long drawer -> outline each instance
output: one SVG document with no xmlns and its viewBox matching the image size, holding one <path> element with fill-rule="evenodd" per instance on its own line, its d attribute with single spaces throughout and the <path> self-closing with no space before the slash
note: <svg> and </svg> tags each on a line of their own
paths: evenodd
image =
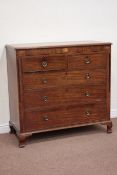
<svg viewBox="0 0 117 175">
<path fill-rule="evenodd" d="M 57 55 L 53 56 L 46 56 L 30 57 L 26 57 L 22 58 L 22 68 L 23 72 L 30 72 L 43 71 L 58 70 L 65 70 L 67 67 L 67 60 L 66 56 L 62 55 L 58 56 Z"/>
<path fill-rule="evenodd" d="M 43 90 L 45 89 L 39 90 L 28 90 L 24 92 L 24 101 L 25 109 L 36 108 L 49 107 L 53 106 L 57 106 L 61 104 L 78 103 L 86 103 L 102 101 L 106 98 L 106 94 L 105 87 L 103 86 L 87 86 L 83 87 L 79 86 L 70 86 L 72 87 L 60 88 L 54 88 Z"/>
<path fill-rule="evenodd" d="M 25 112 L 25 130 L 28 131 L 50 129 L 60 127 L 65 127 L 82 124 L 92 123 L 104 121 L 108 120 L 108 118 L 106 108 L 106 104 L 102 103 L 98 104 L 95 104 L 74 106 L 65 108 L 58 110 L 52 110 L 41 112 L 37 111 L 29 112 Z"/>
<path fill-rule="evenodd" d="M 77 71 L 59 72 L 48 72 L 40 73 L 24 73 L 23 76 L 23 81 L 24 89 L 36 89 L 52 87 L 58 86 L 71 85 L 80 85 L 84 84 L 85 85 L 90 84 L 94 84 L 96 85 L 101 84 L 105 84 L 106 80 L 106 70 L 104 69 L 96 69 L 94 70 L 85 70 Z"/>
</svg>

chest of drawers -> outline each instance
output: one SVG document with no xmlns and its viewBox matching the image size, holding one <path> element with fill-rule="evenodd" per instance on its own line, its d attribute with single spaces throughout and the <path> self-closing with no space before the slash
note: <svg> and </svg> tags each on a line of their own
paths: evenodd
<svg viewBox="0 0 117 175">
<path fill-rule="evenodd" d="M 107 125 L 107 132 L 111 133 L 112 123 L 110 119 L 110 84 L 111 50 L 111 43 L 93 42 L 67 42 L 65 43 L 47 43 L 33 44 L 11 45 L 6 45 L 7 52 L 8 74 L 9 99 L 10 113 L 10 125 L 11 133 L 15 133 L 18 137 L 20 147 L 24 147 L 26 138 L 34 133 L 39 132 L 69 128 L 95 124 L 103 124 Z"/>
</svg>

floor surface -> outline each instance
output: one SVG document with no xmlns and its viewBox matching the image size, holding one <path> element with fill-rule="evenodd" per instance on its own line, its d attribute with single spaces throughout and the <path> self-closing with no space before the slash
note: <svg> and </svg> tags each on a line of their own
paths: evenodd
<svg viewBox="0 0 117 175">
<path fill-rule="evenodd" d="M 88 126 L 79 128 L 50 132 L 49 133 L 37 134 L 28 139 L 27 144 L 25 148 L 18 148 L 18 144 L 17 139 L 15 135 L 5 134 L 0 134 L 0 175 L 117 175 L 117 117 L 111 121 L 113 121 L 113 134 L 106 134 L 106 126 L 99 125 L 95 126 Z"/>
</svg>

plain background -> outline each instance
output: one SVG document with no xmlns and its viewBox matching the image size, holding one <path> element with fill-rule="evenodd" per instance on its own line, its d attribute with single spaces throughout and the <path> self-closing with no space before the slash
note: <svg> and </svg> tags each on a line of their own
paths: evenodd
<svg viewBox="0 0 117 175">
<path fill-rule="evenodd" d="M 0 128 L 8 127 L 9 115 L 8 85 L 7 78 L 7 69 L 5 47 L 6 44 L 15 43 L 33 43 L 53 41 L 68 41 L 95 40 L 111 42 L 113 43 L 112 48 L 112 85 L 111 110 L 112 112 L 111 117 L 117 116 L 117 70 L 116 65 L 117 61 L 116 56 L 117 58 L 117 1 L 115 0 L 9 0 L 0 0 Z"/>
</svg>

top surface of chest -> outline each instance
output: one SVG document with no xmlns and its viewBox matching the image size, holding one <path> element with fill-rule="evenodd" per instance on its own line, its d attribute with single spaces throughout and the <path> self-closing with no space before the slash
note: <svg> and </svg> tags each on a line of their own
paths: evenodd
<svg viewBox="0 0 117 175">
<path fill-rule="evenodd" d="M 63 47 L 78 46 L 92 46 L 96 45 L 94 46 L 99 45 L 111 45 L 111 43 L 109 42 L 92 41 L 69 41 L 65 42 L 54 42 L 38 43 L 33 43 L 17 44 L 13 44 L 7 45 L 16 49 L 25 49 L 36 48 L 34 49 L 39 48 L 46 48 L 59 47 Z"/>
<path fill-rule="evenodd" d="M 110 47 L 111 43 L 107 42 L 98 42 L 92 41 L 94 42 L 88 41 L 82 42 L 78 42 L 74 41 L 76 42 L 59 42 L 51 43 L 53 42 L 48 43 L 30 44 L 15 44 L 7 45 L 8 48 L 11 48 L 16 50 L 17 52 L 17 56 L 31 56 L 46 55 L 65 54 L 63 55 L 80 54 L 92 53 L 101 52 L 105 52 L 110 51 Z"/>
</svg>

